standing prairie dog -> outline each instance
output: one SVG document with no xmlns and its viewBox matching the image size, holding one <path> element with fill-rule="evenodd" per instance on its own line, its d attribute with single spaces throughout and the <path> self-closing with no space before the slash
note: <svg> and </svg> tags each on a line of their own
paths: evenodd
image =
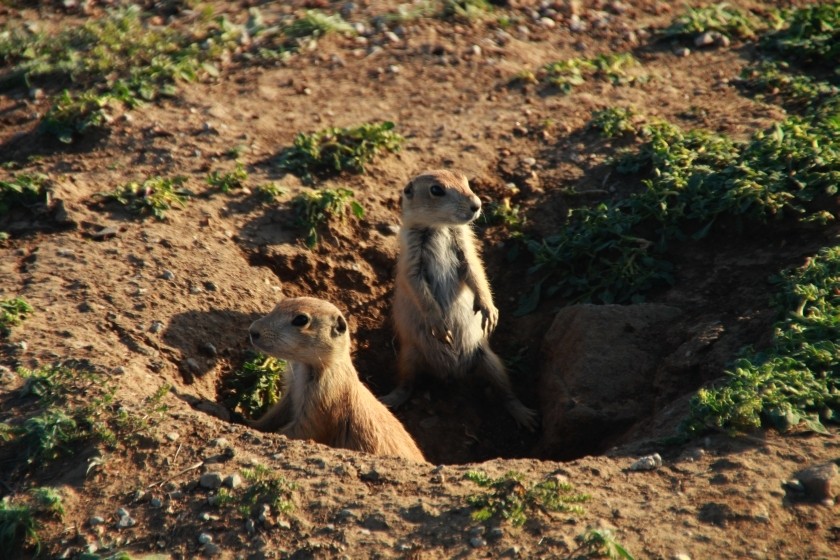
<svg viewBox="0 0 840 560">
<path fill-rule="evenodd" d="M 335 306 L 323 300 L 305 297 L 282 300 L 269 314 L 253 322 L 249 329 L 251 342 L 258 349 L 272 356 L 289 360 L 291 368 L 286 375 L 285 390 L 279 403 L 251 425 L 263 431 L 277 431 L 293 439 L 310 439 L 329 446 L 362 451 L 378 455 L 397 456 L 420 462 L 426 461 L 412 438 L 393 414 L 379 402 L 359 379 L 350 354 L 350 337 L 346 320 Z"/>
<path fill-rule="evenodd" d="M 402 223 L 393 313 L 396 331 L 399 340 L 398 387 L 380 400 L 388 406 L 397 407 L 409 398 L 417 374 L 425 370 L 441 378 L 451 377 L 462 378 L 474 372 L 489 383 L 505 400 L 505 407 L 519 425 L 533 431 L 536 426 L 536 413 L 524 405 L 515 395 L 503 362 L 490 348 L 488 337 L 496 327 L 498 315 L 470 223 L 480 215 L 481 201 L 470 188 L 465 176 L 444 170 L 425 172 L 412 179 L 402 191 Z"/>
</svg>

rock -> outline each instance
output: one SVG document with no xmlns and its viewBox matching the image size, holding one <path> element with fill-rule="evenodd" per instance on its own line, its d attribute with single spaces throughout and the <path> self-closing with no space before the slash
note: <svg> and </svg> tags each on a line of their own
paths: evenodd
<svg viewBox="0 0 840 560">
<path fill-rule="evenodd" d="M 374 513 L 366 516 L 362 521 L 362 526 L 369 530 L 384 531 L 389 529 L 390 527 L 383 514 L 379 513 Z"/>
<path fill-rule="evenodd" d="M 685 47 L 681 47 L 674 50 L 674 54 L 679 57 L 688 57 L 691 53 L 690 49 L 689 49 Z"/>
<path fill-rule="evenodd" d="M 691 560 L 691 558 L 688 554 L 682 553 L 677 553 L 672 556 L 672 560 Z"/>
<path fill-rule="evenodd" d="M 218 291 L 218 287 L 214 282 L 210 281 L 206 281 L 203 284 L 204 288 L 208 291 L 214 292 L 213 291 Z"/>
<path fill-rule="evenodd" d="M 129 511 L 124 508 L 118 508 L 115 513 L 119 517 L 124 517 L 129 516 Z"/>
<path fill-rule="evenodd" d="M 218 447 L 223 448 L 230 447 L 230 441 L 223 437 L 215 438 L 208 444 L 212 447 Z"/>
<path fill-rule="evenodd" d="M 798 472 L 795 476 L 797 480 L 801 483 L 809 497 L 815 501 L 832 500 L 840 493 L 840 471 L 835 463 L 831 462 L 823 464 L 812 466 Z"/>
<path fill-rule="evenodd" d="M 210 472 L 202 474 L 200 478 L 199 483 L 202 488 L 209 489 L 217 489 L 221 487 L 223 480 L 222 475 L 217 472 Z"/>
<path fill-rule="evenodd" d="M 164 325 L 161 321 L 153 321 L 149 328 L 149 332 L 153 333 L 154 334 L 158 333 L 163 329 Z"/>
<path fill-rule="evenodd" d="M 642 457 L 633 463 L 628 469 L 632 471 L 642 471 L 653 470 L 662 466 L 662 460 L 659 453 L 654 454 Z"/>
<path fill-rule="evenodd" d="M 219 546 L 212 543 L 208 543 L 203 546 L 203 551 L 206 556 L 216 556 L 220 554 L 221 550 Z"/>
<path fill-rule="evenodd" d="M 105 523 L 105 519 L 103 517 L 99 516 L 92 516 L 89 520 L 89 524 L 91 527 L 95 527 L 101 525 Z"/>
<path fill-rule="evenodd" d="M 224 478 L 223 484 L 225 487 L 233 489 L 239 488 L 242 484 L 242 477 L 237 473 L 228 476 Z"/>
<path fill-rule="evenodd" d="M 695 47 L 701 47 L 713 45 L 715 42 L 714 32 L 705 32 L 695 37 L 694 42 Z"/>
<path fill-rule="evenodd" d="M 169 441 L 174 442 L 178 440 L 180 436 L 177 432 L 170 432 L 166 434 L 166 437 Z"/>
<path fill-rule="evenodd" d="M 474 537 L 470 539 L 469 543 L 471 547 L 475 548 L 479 548 L 483 547 L 487 545 L 487 541 L 482 537 Z"/>
<path fill-rule="evenodd" d="M 99 230 L 90 234 L 91 238 L 97 241 L 101 241 L 109 239 L 118 236 L 118 229 L 114 227 L 104 227 Z"/>
<path fill-rule="evenodd" d="M 175 279 L 175 274 L 170 270 L 166 269 L 161 273 L 160 278 L 161 278 L 165 280 L 170 280 L 170 281 Z"/>
<path fill-rule="evenodd" d="M 200 533 L 198 537 L 198 542 L 201 544 L 207 544 L 212 542 L 213 540 L 212 536 L 206 533 Z"/>
<path fill-rule="evenodd" d="M 500 539 L 504 536 L 504 532 L 502 528 L 500 527 L 494 527 L 489 531 L 488 536 L 490 538 L 496 540 Z"/>
<path fill-rule="evenodd" d="M 542 344 L 543 360 L 539 367 L 538 390 L 542 414 L 543 436 L 538 445 L 538 455 L 557 459 L 571 458 L 583 452 L 601 452 L 596 443 L 614 430 L 622 430 L 650 414 L 653 406 L 655 373 L 661 358 L 671 352 L 659 332 L 681 315 L 679 309 L 661 304 L 617 305 L 583 305 L 571 305 L 558 312 Z"/>
<path fill-rule="evenodd" d="M 149 503 L 151 507 L 155 508 L 159 508 L 163 505 L 162 501 L 158 498 L 152 498 Z"/>
<path fill-rule="evenodd" d="M 245 529 L 248 534 L 254 534 L 256 530 L 255 522 L 251 518 L 247 519 L 245 525 Z"/>
<path fill-rule="evenodd" d="M 119 529 L 132 527 L 136 524 L 136 520 L 129 515 L 125 515 L 120 517 L 116 525 Z"/>
</svg>

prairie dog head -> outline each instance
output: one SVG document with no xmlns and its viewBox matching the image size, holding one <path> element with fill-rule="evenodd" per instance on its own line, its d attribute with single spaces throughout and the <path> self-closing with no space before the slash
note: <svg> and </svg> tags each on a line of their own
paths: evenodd
<svg viewBox="0 0 840 560">
<path fill-rule="evenodd" d="M 332 361 L 340 359 L 349 352 L 350 339 L 347 321 L 339 310 L 329 302 L 314 298 L 303 297 L 284 299 L 268 314 L 252 323 L 249 329 L 250 340 L 257 349 L 272 356 L 310 365 L 320 366 L 327 365 Z"/>
<path fill-rule="evenodd" d="M 402 191 L 402 214 L 404 226 L 452 226 L 468 224 L 480 215 L 481 201 L 470 188 L 467 178 L 463 175 L 445 170 L 435 170 L 423 173 L 411 179 Z"/>
</svg>

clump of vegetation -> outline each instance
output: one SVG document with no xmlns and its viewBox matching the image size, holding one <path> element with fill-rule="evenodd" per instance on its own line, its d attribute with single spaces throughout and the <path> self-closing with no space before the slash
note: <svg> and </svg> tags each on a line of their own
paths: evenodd
<svg viewBox="0 0 840 560">
<path fill-rule="evenodd" d="M 500 224 L 509 229 L 511 233 L 516 235 L 521 234 L 521 230 L 525 223 L 525 217 L 520 212 L 520 207 L 517 205 L 512 205 L 510 198 L 506 197 L 499 201 L 492 201 L 483 205 L 481 217 L 481 221 L 488 225 Z"/>
<path fill-rule="evenodd" d="M 309 180 L 315 175 L 323 175 L 345 171 L 364 174 L 366 165 L 381 151 L 395 152 L 399 150 L 404 138 L 392 130 L 396 127 L 392 121 L 380 123 L 369 123 L 350 128 L 329 128 L 310 134 L 299 133 L 295 138 L 292 146 L 283 150 L 276 163 L 281 168 Z"/>
<path fill-rule="evenodd" d="M 592 111 L 592 117 L 588 125 L 588 128 L 599 131 L 604 138 L 615 138 L 623 135 L 627 133 L 634 133 L 638 132 L 638 128 L 634 121 L 637 116 L 636 112 L 630 108 L 611 107 L 600 110 Z"/>
<path fill-rule="evenodd" d="M 785 13 L 784 28 L 764 36 L 761 41 L 761 46 L 767 51 L 776 52 L 788 58 L 820 68 L 830 74 L 832 71 L 836 76 L 840 63 L 840 2 L 827 2 L 801 7 Z"/>
<path fill-rule="evenodd" d="M 175 206 L 184 207 L 190 192 L 182 188 L 187 178 L 182 176 L 167 178 L 155 176 L 147 179 L 141 183 L 137 182 L 131 182 L 118 187 L 115 191 L 103 194 L 105 199 L 113 200 L 126 207 L 137 215 L 142 216 L 152 215 L 159 220 L 165 220 L 166 212 Z"/>
<path fill-rule="evenodd" d="M 34 546 L 37 550 L 41 549 L 37 530 L 38 524 L 33 509 L 25 504 L 13 504 L 8 496 L 0 500 L 0 547 L 14 557 L 22 552 L 27 545 Z"/>
<path fill-rule="evenodd" d="M 209 186 L 227 194 L 231 193 L 234 189 L 241 189 L 245 187 L 245 183 L 248 179 L 248 174 L 241 162 L 237 162 L 234 170 L 225 173 L 215 170 L 209 173 L 206 180 Z"/>
<path fill-rule="evenodd" d="M 794 109 L 803 110 L 818 106 L 824 101 L 837 95 L 840 90 L 837 86 L 804 74 L 794 73 L 789 64 L 783 61 L 763 61 L 742 70 L 741 78 L 745 87 L 754 92 L 778 99 L 786 106 Z"/>
<path fill-rule="evenodd" d="M 344 188 L 336 189 L 322 189 L 317 191 L 301 193 L 291 201 L 296 215 L 298 225 L 305 233 L 306 244 L 311 248 L 317 245 L 319 241 L 319 229 L 329 224 L 331 220 L 336 219 L 344 220 L 348 207 L 353 215 L 357 218 L 363 217 L 364 209 L 353 197 L 353 191 Z"/>
<path fill-rule="evenodd" d="M 6 214 L 15 206 L 22 206 L 26 207 L 41 203 L 47 202 L 47 193 L 45 186 L 47 180 L 47 176 L 39 174 L 28 174 L 22 173 L 16 175 L 12 180 L 0 180 L 0 216 Z"/>
<path fill-rule="evenodd" d="M 471 21 L 484 18 L 494 9 L 489 0 L 443 0 L 440 10 L 440 16 L 445 19 L 449 19 L 453 18 L 465 21 Z"/>
<path fill-rule="evenodd" d="M 152 396 L 147 398 L 141 411 L 132 411 L 117 404 L 114 398 L 115 388 L 109 384 L 105 375 L 89 365 L 73 362 L 41 367 L 35 370 L 19 369 L 26 382 L 19 396 L 28 403 L 26 418 L 20 423 L 0 422 L 3 446 L 12 446 L 16 451 L 13 455 L 19 457 L 25 465 L 42 464 L 71 455 L 82 444 L 99 442 L 115 449 L 121 444 L 130 445 L 136 442 L 138 437 L 148 434 L 167 409 L 161 402 L 171 387 L 164 385 Z"/>
<path fill-rule="evenodd" d="M 767 350 L 752 353 L 738 360 L 721 385 L 710 389 L 701 389 L 691 402 L 691 413 L 683 428 L 689 434 L 700 434 L 711 428 L 731 430 L 747 430 L 762 426 L 771 426 L 783 431 L 802 422 L 817 432 L 824 432 L 823 421 L 840 422 L 840 280 L 840 245 L 824 249 L 800 268 L 783 272 L 778 279 L 780 291 L 776 299 L 782 318 L 776 325 L 772 345 Z"/>
<path fill-rule="evenodd" d="M 266 466 L 257 465 L 252 468 L 242 470 L 242 477 L 248 483 L 241 493 L 230 501 L 238 504 L 240 512 L 246 516 L 253 515 L 260 505 L 269 505 L 275 514 L 288 514 L 295 508 L 292 498 L 296 485 Z"/>
<path fill-rule="evenodd" d="M 471 471 L 466 474 L 467 479 L 488 490 L 486 493 L 468 496 L 467 501 L 475 510 L 472 515 L 474 520 L 485 521 L 492 519 L 509 521 L 515 526 L 521 526 L 527 521 L 529 513 L 537 511 L 546 514 L 556 512 L 578 514 L 584 512 L 580 504 L 590 499 L 588 495 L 576 493 L 570 484 L 553 479 L 545 480 L 527 487 L 522 481 L 522 474 L 511 471 L 499 478 L 492 478 L 482 472 Z"/>
<path fill-rule="evenodd" d="M 764 26 L 761 21 L 749 13 L 723 2 L 714 5 L 696 8 L 688 7 L 685 13 L 675 18 L 669 26 L 662 31 L 662 35 L 667 38 L 692 38 L 703 33 L 714 31 L 730 37 L 745 39 L 756 39 L 756 32 Z"/>
<path fill-rule="evenodd" d="M 286 36 L 292 39 L 298 39 L 306 37 L 318 37 L 333 33 L 355 34 L 355 29 L 338 14 L 327 14 L 319 10 L 307 10 L 303 16 L 295 18 L 289 25 L 285 26 L 283 30 Z"/>
<path fill-rule="evenodd" d="M 226 392 L 230 395 L 225 398 L 224 403 L 229 409 L 240 412 L 250 419 L 258 418 L 268 411 L 270 407 L 279 402 L 282 395 L 281 386 L 283 375 L 286 371 L 287 363 L 283 360 L 263 355 L 259 355 L 253 359 L 246 362 L 229 377 L 225 380 Z"/>
<path fill-rule="evenodd" d="M 264 201 L 269 202 L 273 201 L 286 194 L 286 190 L 282 187 L 273 182 L 268 182 L 257 187 L 257 191 L 263 199 Z"/>
<path fill-rule="evenodd" d="M 0 300 L 0 337 L 5 337 L 9 336 L 12 327 L 18 325 L 25 319 L 28 314 L 33 312 L 33 308 L 22 298 L 13 298 Z"/>
<path fill-rule="evenodd" d="M 546 64 L 540 73 L 542 82 L 555 87 L 565 94 L 569 93 L 577 86 L 582 84 L 591 77 L 607 81 L 617 85 L 629 83 L 633 79 L 627 74 L 626 69 L 638 64 L 637 60 L 631 53 L 611 53 L 599 55 L 591 59 L 575 58 Z"/>
<path fill-rule="evenodd" d="M 530 272 L 543 275 L 519 308 L 521 314 L 534 309 L 542 295 L 559 295 L 574 301 L 626 302 L 643 300 L 645 290 L 672 282 L 672 267 L 665 257 L 666 249 L 679 239 L 705 237 L 721 217 L 760 222 L 790 214 L 805 222 L 824 222 L 834 218 L 827 212 L 811 209 L 813 200 L 836 195 L 840 174 L 840 108 L 831 107 L 809 118 L 791 117 L 756 135 L 749 142 L 736 142 L 725 136 L 699 131 L 685 132 L 668 123 L 653 123 L 643 128 L 644 143 L 614 160 L 618 172 L 643 174 L 643 190 L 627 198 L 572 210 L 566 227 L 556 235 L 527 242 L 535 260 Z"/>
<path fill-rule="evenodd" d="M 607 558 L 611 560 L 634 560 L 633 556 L 626 550 L 626 548 L 616 541 L 612 531 L 608 529 L 597 529 L 591 528 L 582 534 L 577 536 L 575 540 L 581 544 L 569 555 L 569 558 L 579 559 L 592 558 Z"/>
<path fill-rule="evenodd" d="M 63 143 L 71 143 L 77 138 L 96 130 L 102 130 L 105 124 L 110 121 L 110 116 L 104 111 L 112 97 L 108 94 L 100 95 L 93 91 L 87 91 L 75 96 L 70 94 L 69 90 L 64 90 L 42 119 L 38 128 L 43 132 L 53 136 Z"/>
</svg>

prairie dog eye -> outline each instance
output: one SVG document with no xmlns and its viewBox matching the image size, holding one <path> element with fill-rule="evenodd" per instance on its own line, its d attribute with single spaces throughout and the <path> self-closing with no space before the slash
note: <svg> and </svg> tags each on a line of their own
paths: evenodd
<svg viewBox="0 0 840 560">
<path fill-rule="evenodd" d="M 307 325 L 310 320 L 309 316 L 304 314 L 300 314 L 293 318 L 291 322 L 293 326 L 301 327 Z"/>
<path fill-rule="evenodd" d="M 437 184 L 433 184 L 430 188 L 430 192 L 433 196 L 438 197 L 444 196 L 445 195 L 445 191 L 443 187 Z"/>
</svg>

